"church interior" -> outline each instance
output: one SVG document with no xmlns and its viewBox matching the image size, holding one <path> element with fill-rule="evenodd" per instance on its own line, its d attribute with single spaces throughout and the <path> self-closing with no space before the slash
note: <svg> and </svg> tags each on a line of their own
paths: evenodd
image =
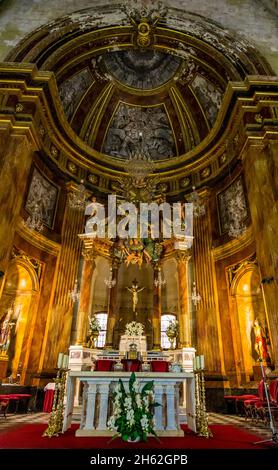
<svg viewBox="0 0 278 470">
<path fill-rule="evenodd" d="M 277 444 L 278 398 L 278 44 L 278 6 L 276 0 L 140 1 L 4 0 L 0 2 L 0 441 L 2 448 L 59 446 L 59 439 L 71 439 L 69 446 L 96 445 L 98 438 L 106 446 L 117 418 L 113 404 L 119 379 L 126 385 L 134 374 L 143 385 L 151 379 L 159 406 L 155 409 L 155 429 L 165 448 L 173 446 L 171 439 L 186 447 L 185 425 L 194 433 L 207 438 L 198 442 L 213 447 L 221 426 L 252 437 L 241 440 L 247 449 L 254 436 L 263 436 Z M 111 200 L 115 201 L 116 222 L 128 220 L 128 206 L 138 212 L 140 204 L 159 207 L 179 207 L 184 234 L 165 237 L 159 215 L 159 231 L 153 236 L 150 222 L 145 235 L 125 236 L 107 232 Z M 103 232 L 95 232 L 95 208 L 104 208 Z M 27 425 L 33 444 L 16 428 Z M 56 440 L 42 438 L 43 431 L 46 436 L 60 435 Z M 192 223 L 187 224 L 187 208 Z"/>
</svg>

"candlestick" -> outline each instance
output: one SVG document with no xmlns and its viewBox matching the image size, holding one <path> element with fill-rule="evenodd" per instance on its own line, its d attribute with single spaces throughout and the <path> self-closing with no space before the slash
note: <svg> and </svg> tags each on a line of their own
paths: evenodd
<svg viewBox="0 0 278 470">
<path fill-rule="evenodd" d="M 64 354 L 63 353 L 59 353 L 58 358 L 57 365 L 58 369 L 62 368 L 63 362 L 63 358 Z"/>
</svg>

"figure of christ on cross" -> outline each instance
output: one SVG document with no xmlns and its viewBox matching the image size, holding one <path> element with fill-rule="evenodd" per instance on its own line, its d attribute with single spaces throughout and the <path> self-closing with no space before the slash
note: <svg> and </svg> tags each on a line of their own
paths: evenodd
<svg viewBox="0 0 278 470">
<path fill-rule="evenodd" d="M 138 283 L 136 279 L 134 279 L 131 287 L 126 287 L 127 291 L 128 289 L 132 294 L 133 312 L 136 313 L 136 310 L 138 302 L 138 293 L 145 289 L 143 288 L 145 287 L 139 288 Z"/>
</svg>

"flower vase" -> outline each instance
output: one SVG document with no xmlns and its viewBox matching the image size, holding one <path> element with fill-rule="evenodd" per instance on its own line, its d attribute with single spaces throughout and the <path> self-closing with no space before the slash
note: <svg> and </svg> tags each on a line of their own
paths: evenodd
<svg viewBox="0 0 278 470">
<path fill-rule="evenodd" d="M 174 347 L 175 338 L 169 338 L 170 344 L 170 349 L 172 350 L 176 349 Z"/>
</svg>

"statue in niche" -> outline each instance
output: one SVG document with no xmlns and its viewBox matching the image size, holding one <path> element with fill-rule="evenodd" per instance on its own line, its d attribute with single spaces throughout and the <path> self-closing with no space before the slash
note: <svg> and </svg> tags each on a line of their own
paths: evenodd
<svg viewBox="0 0 278 470">
<path fill-rule="evenodd" d="M 255 338 L 255 350 L 258 356 L 258 360 L 263 360 L 263 362 L 268 364 L 271 362 L 269 353 L 268 348 L 267 341 L 268 339 L 265 330 L 261 325 L 259 320 L 255 319 L 253 326 Z"/>
<path fill-rule="evenodd" d="M 0 332 L 0 354 L 2 354 L 6 355 L 8 353 L 9 345 L 10 347 L 11 335 L 12 329 L 15 324 L 15 322 L 11 321 L 11 317 L 13 313 L 13 309 L 11 308 L 10 308 L 2 325 Z"/>
<path fill-rule="evenodd" d="M 137 306 L 138 302 L 138 293 L 144 290 L 144 287 L 140 288 L 136 279 L 134 279 L 131 287 L 126 287 L 126 289 L 130 291 L 132 294 L 133 311 L 135 314 Z"/>
</svg>

